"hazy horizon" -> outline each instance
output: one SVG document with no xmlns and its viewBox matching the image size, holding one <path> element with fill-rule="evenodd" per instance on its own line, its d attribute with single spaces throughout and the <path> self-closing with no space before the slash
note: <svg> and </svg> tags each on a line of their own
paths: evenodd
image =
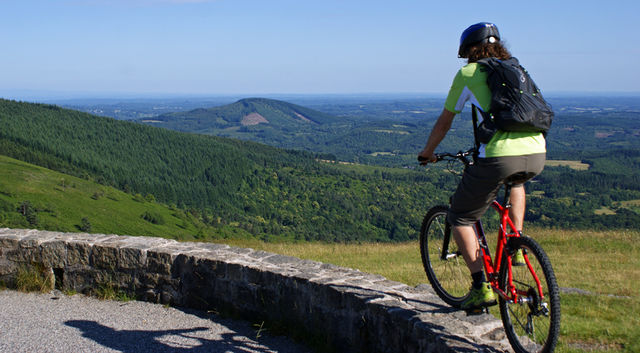
<svg viewBox="0 0 640 353">
<path fill-rule="evenodd" d="M 446 92 L 435 93 L 431 92 L 364 92 L 342 93 L 226 93 L 198 94 L 178 93 L 110 92 L 100 92 L 84 93 L 80 92 L 30 91 L 18 91 L 13 94 L 0 91 L 0 99 L 4 99 L 31 102 L 54 103 L 72 101 L 103 101 L 107 102 L 124 101 L 180 100 L 191 99 L 196 100 L 219 99 L 268 98 L 286 100 L 286 98 L 311 98 L 328 99 L 332 98 L 339 99 L 352 98 L 375 99 L 446 99 Z M 640 97 L 640 91 L 634 92 L 603 92 L 581 91 L 566 91 L 562 92 L 545 92 L 545 98 L 566 98 L 613 97 L 627 98 Z"/>
</svg>

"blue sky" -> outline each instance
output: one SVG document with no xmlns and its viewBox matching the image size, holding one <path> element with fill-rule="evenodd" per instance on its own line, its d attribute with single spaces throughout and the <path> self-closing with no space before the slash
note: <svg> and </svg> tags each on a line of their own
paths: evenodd
<svg viewBox="0 0 640 353">
<path fill-rule="evenodd" d="M 399 93 L 446 93 L 456 71 L 464 62 L 456 57 L 460 33 L 471 23 L 490 21 L 497 24 L 511 51 L 531 73 L 543 92 L 640 92 L 640 70 L 636 67 L 640 53 L 639 6 L 637 1 L 568 1 L 504 2 L 401 0 L 390 1 L 230 0 L 0 0 L 0 97 L 19 99 L 34 96 L 116 96 L 250 94 Z"/>
</svg>

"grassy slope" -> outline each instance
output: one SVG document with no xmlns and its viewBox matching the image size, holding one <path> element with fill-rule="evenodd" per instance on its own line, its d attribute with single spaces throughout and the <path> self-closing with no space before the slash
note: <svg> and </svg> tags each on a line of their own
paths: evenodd
<svg viewBox="0 0 640 353">
<path fill-rule="evenodd" d="M 0 226 L 32 228 L 17 210 L 22 202 L 29 201 L 38 211 L 38 221 L 37 228 L 42 229 L 72 232 L 79 232 L 82 218 L 86 217 L 91 225 L 91 232 L 154 236 L 186 240 L 195 239 L 198 232 L 213 235 L 213 229 L 205 226 L 183 212 L 155 202 L 149 202 L 139 195 L 137 197 L 93 182 L 59 173 L 0 155 Z M 164 220 L 164 224 L 153 224 L 140 217 L 146 212 L 157 214 Z"/>
</svg>

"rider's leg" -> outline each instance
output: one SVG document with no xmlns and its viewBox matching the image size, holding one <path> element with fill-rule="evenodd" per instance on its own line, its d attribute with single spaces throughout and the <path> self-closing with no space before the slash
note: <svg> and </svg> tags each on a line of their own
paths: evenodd
<svg viewBox="0 0 640 353">
<path fill-rule="evenodd" d="M 476 273 L 483 270 L 483 264 L 477 239 L 474 230 L 472 226 L 454 226 L 453 229 L 454 238 L 471 273 Z"/>
<path fill-rule="evenodd" d="M 465 310 L 476 310 L 479 308 L 496 304 L 496 299 L 490 284 L 487 283 L 483 270 L 483 262 L 475 232 L 472 226 L 453 226 L 453 231 L 454 237 L 471 273 L 472 281 L 472 287 L 466 298 L 461 304 L 461 308 Z"/>
<path fill-rule="evenodd" d="M 522 231 L 523 228 L 524 216 L 526 205 L 526 196 L 525 191 L 524 184 L 520 184 L 512 187 L 510 196 L 511 204 L 510 216 L 515 226 L 517 231 Z"/>
<path fill-rule="evenodd" d="M 523 226 L 524 215 L 526 206 L 526 202 L 525 189 L 523 184 L 512 186 L 510 199 L 511 205 L 510 216 L 514 224 L 516 231 L 522 232 Z M 521 266 L 525 265 L 525 260 L 522 251 L 518 250 L 515 254 L 512 259 L 512 266 Z"/>
</svg>

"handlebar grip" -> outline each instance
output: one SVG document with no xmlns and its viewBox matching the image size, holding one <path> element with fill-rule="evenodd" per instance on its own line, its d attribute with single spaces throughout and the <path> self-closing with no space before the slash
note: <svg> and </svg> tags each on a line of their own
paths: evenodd
<svg viewBox="0 0 640 353">
<path fill-rule="evenodd" d="M 474 149 L 471 149 L 465 152 L 461 151 L 455 154 L 447 153 L 438 153 L 434 154 L 435 159 L 433 163 L 445 160 L 450 161 L 457 160 L 461 162 L 466 166 L 472 165 L 473 162 L 466 157 L 474 153 Z M 418 162 L 427 162 L 430 160 L 421 156 L 418 156 Z"/>
</svg>

